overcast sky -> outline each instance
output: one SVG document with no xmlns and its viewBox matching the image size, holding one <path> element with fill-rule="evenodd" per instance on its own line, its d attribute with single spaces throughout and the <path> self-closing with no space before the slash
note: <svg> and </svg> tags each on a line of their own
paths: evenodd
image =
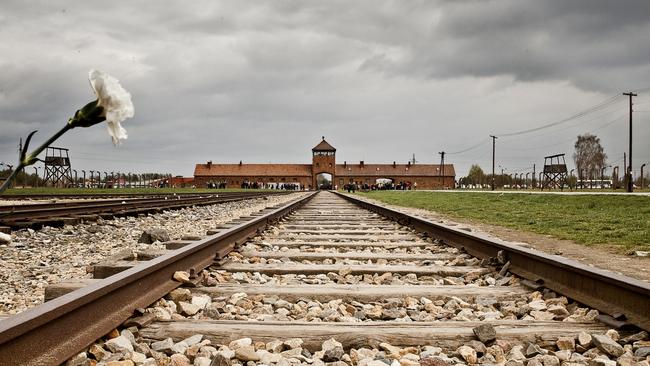
<svg viewBox="0 0 650 366">
<path fill-rule="evenodd" d="M 626 97 L 611 98 L 629 90 L 640 92 L 635 101 L 634 167 L 650 160 L 650 1 L 646 0 L 383 1 L 208 1 L 174 2 L 4 1 L 0 3 L 0 162 L 16 163 L 18 139 L 35 129 L 34 146 L 58 130 L 76 110 L 94 98 L 86 76 L 92 67 L 115 76 L 133 96 L 136 117 L 123 123 L 130 137 L 116 149 L 103 126 L 71 130 L 54 145 L 69 148 L 74 169 L 130 172 L 167 172 L 190 176 L 196 162 L 310 163 L 310 150 L 323 136 L 337 148 L 337 162 L 404 163 L 414 154 L 419 163 L 439 162 L 438 151 L 465 152 L 447 155 L 446 161 L 456 165 L 458 177 L 465 175 L 472 162 L 491 170 L 491 134 L 497 135 L 497 163 L 511 173 L 529 171 L 536 162 L 538 171 L 545 155 L 565 152 L 570 161 L 576 136 L 590 131 L 600 137 L 611 164 L 622 166 L 623 152 L 627 150 L 628 106 Z M 608 102 L 594 111 L 549 128 L 513 136 L 509 134 L 560 121 L 603 102 Z"/>
</svg>

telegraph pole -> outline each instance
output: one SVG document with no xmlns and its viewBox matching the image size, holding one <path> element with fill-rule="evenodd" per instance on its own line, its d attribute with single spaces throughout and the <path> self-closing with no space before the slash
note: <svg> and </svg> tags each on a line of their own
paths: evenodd
<svg viewBox="0 0 650 366">
<path fill-rule="evenodd" d="M 492 179 L 491 190 L 494 191 L 495 189 L 495 142 L 497 138 L 496 136 L 492 135 L 489 136 L 493 139 L 492 164 Z"/>
<path fill-rule="evenodd" d="M 633 103 L 632 102 L 632 97 L 637 96 L 637 94 L 632 92 L 623 93 L 623 95 L 629 96 L 629 152 L 628 156 L 629 160 L 628 159 L 629 164 L 628 164 L 626 173 L 627 177 L 627 192 L 633 192 L 632 168 L 632 121 L 633 117 L 632 116 L 633 112 L 632 107 Z"/>
<path fill-rule="evenodd" d="M 445 188 L 444 181 L 445 183 L 444 166 L 444 158 L 445 152 L 443 151 L 438 153 L 441 155 L 441 167 L 442 183 L 442 187 L 443 189 Z"/>
</svg>

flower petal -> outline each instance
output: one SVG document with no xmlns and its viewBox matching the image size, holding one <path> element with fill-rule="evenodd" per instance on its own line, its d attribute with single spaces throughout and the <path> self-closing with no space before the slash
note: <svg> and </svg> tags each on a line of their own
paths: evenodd
<svg viewBox="0 0 650 366">
<path fill-rule="evenodd" d="M 113 144 L 117 146 L 120 142 L 120 140 L 128 138 L 127 131 L 121 126 L 120 122 L 115 122 L 109 121 L 108 120 L 107 125 L 108 132 L 112 139 Z"/>
<path fill-rule="evenodd" d="M 122 87 L 117 79 L 109 75 L 97 70 L 90 70 L 89 75 L 89 81 L 97 97 L 98 105 L 104 108 L 108 129 L 114 144 L 118 144 L 120 139 L 127 139 L 126 130 L 119 124 L 126 119 L 134 117 L 134 108 L 131 99 L 131 94 Z"/>
</svg>

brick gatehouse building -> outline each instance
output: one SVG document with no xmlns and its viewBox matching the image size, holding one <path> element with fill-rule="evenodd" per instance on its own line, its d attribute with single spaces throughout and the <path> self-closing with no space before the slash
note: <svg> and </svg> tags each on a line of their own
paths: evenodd
<svg viewBox="0 0 650 366">
<path fill-rule="evenodd" d="M 395 183 L 404 182 L 417 183 L 417 189 L 428 189 L 453 188 L 455 183 L 455 172 L 453 164 L 445 164 L 444 168 L 439 164 L 395 164 L 367 164 L 363 161 L 354 164 L 345 162 L 341 164 L 336 164 L 336 149 L 323 138 L 312 150 L 312 164 L 242 164 L 225 164 L 208 162 L 204 164 L 196 164 L 194 175 L 194 185 L 199 188 L 205 188 L 210 183 L 220 184 L 228 188 L 240 188 L 244 182 L 252 183 L 256 182 L 261 186 L 272 187 L 285 184 L 299 184 L 301 188 L 311 189 L 317 186 L 317 178 L 321 175 L 331 175 L 332 184 L 341 188 L 346 184 L 354 182 L 360 185 L 365 184 L 373 185 L 379 180 L 391 180 Z"/>
</svg>

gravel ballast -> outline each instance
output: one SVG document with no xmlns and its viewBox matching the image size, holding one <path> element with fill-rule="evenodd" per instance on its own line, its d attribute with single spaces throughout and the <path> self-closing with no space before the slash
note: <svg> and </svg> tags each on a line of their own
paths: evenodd
<svg viewBox="0 0 650 366">
<path fill-rule="evenodd" d="M 0 314 L 14 314 L 38 305 L 43 301 L 44 290 L 47 285 L 74 278 L 92 278 L 88 272 L 91 266 L 101 262 L 108 257 L 126 249 L 134 250 L 165 249 L 158 241 L 151 244 L 137 243 L 145 230 L 164 229 L 173 241 L 188 236 L 204 236 L 207 230 L 242 216 L 246 216 L 270 206 L 290 201 L 305 193 L 296 193 L 207 206 L 165 211 L 161 213 L 138 217 L 117 218 L 59 228 L 47 227 L 37 231 L 30 229 L 16 231 L 11 234 L 11 243 L 0 244 Z"/>
</svg>

